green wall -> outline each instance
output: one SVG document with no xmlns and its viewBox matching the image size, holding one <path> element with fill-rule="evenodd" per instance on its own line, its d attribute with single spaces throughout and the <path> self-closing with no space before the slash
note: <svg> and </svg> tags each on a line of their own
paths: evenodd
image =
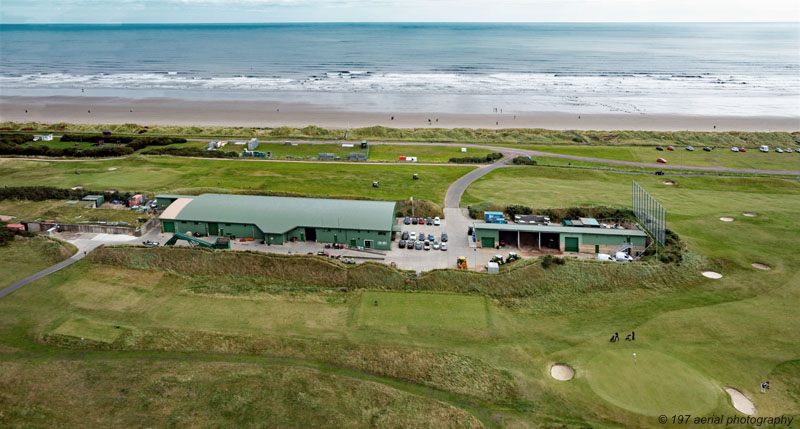
<svg viewBox="0 0 800 429">
<path fill-rule="evenodd" d="M 391 232 L 381 232 L 369 230 L 354 230 L 334 228 L 316 228 L 317 234 L 317 242 L 350 244 L 354 239 L 356 246 L 365 246 L 364 240 L 372 240 L 372 248 L 383 250 L 387 250 L 391 248 Z"/>
<path fill-rule="evenodd" d="M 574 238 L 578 238 L 580 245 L 620 245 L 626 241 L 627 236 L 621 235 L 617 236 L 613 235 L 606 235 L 586 233 L 559 233 L 560 246 L 563 250 L 566 237 Z M 476 239 L 479 244 L 484 236 L 493 238 L 495 242 L 499 242 L 499 230 L 479 229 L 476 229 Z M 646 246 L 645 237 L 630 237 L 632 245 L 642 247 Z"/>
</svg>

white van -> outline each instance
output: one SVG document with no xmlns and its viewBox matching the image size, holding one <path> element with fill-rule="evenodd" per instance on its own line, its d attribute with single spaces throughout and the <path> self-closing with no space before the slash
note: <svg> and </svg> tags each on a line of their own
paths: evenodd
<svg viewBox="0 0 800 429">
<path fill-rule="evenodd" d="M 761 145 L 759 149 L 762 152 L 769 152 L 769 147 L 766 145 Z"/>
<path fill-rule="evenodd" d="M 631 256 L 624 252 L 616 252 L 615 257 L 614 255 L 614 260 L 618 262 L 631 262 L 634 260 Z"/>
</svg>

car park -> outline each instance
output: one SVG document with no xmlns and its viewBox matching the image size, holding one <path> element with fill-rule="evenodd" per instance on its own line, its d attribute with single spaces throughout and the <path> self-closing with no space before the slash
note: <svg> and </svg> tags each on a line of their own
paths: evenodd
<svg viewBox="0 0 800 429">
<path fill-rule="evenodd" d="M 732 147 L 731 150 L 733 152 L 739 152 L 739 148 L 735 147 Z"/>
<path fill-rule="evenodd" d="M 400 240 L 398 243 L 398 247 L 401 248 L 401 249 L 406 247 L 406 241 L 404 240 Z"/>
<path fill-rule="evenodd" d="M 442 242 L 440 246 L 440 249 L 443 251 L 447 251 L 447 244 L 444 242 Z"/>
<path fill-rule="evenodd" d="M 423 246 L 424 250 L 429 251 L 431 248 L 430 243 L 429 241 L 425 241 Z"/>
<path fill-rule="evenodd" d="M 414 232 L 411 232 L 408 237 L 407 239 L 412 242 L 416 240 L 417 236 L 418 235 Z"/>
<path fill-rule="evenodd" d="M 433 249 L 435 250 L 439 250 L 440 246 L 440 244 L 438 240 L 434 240 L 433 243 Z"/>
<path fill-rule="evenodd" d="M 664 149 L 662 146 L 658 146 L 657 145 L 656 150 L 661 151 L 665 150 Z"/>
<path fill-rule="evenodd" d="M 443 243 L 448 241 L 448 237 L 447 233 L 442 233 L 441 236 L 441 240 Z"/>
<path fill-rule="evenodd" d="M 783 153 L 783 150 L 781 148 L 777 148 L 776 147 L 775 152 L 779 153 Z"/>
<path fill-rule="evenodd" d="M 415 248 L 417 250 L 421 250 L 423 247 L 423 242 L 421 241 L 416 241 L 414 249 Z"/>
<path fill-rule="evenodd" d="M 703 148 L 704 151 L 709 152 L 713 149 L 712 148 L 707 146 Z"/>
<path fill-rule="evenodd" d="M 667 161 L 666 160 L 662 158 L 658 158 L 657 161 L 659 163 L 667 163 Z"/>
<path fill-rule="evenodd" d="M 402 236 L 401 234 L 401 239 L 404 240 L 408 240 L 410 236 L 409 232 L 407 231 L 403 231 Z"/>
<path fill-rule="evenodd" d="M 439 217 L 438 216 L 433 219 L 433 223 L 435 226 L 439 226 L 441 225 L 441 221 Z"/>
<path fill-rule="evenodd" d="M 666 149 L 669 151 L 673 151 L 675 150 L 673 146 L 668 146 Z"/>
<path fill-rule="evenodd" d="M 405 217 L 404 222 L 405 225 L 407 225 L 411 224 L 411 221 L 410 217 Z"/>
</svg>

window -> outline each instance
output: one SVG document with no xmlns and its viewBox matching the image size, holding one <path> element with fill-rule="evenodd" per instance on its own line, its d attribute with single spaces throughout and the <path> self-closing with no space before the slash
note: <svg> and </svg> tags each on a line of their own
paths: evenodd
<svg viewBox="0 0 800 429">
<path fill-rule="evenodd" d="M 381 236 L 385 236 L 388 234 L 385 232 L 379 232 L 378 235 Z"/>
<path fill-rule="evenodd" d="M 229 223 L 225 224 L 227 227 L 230 227 L 231 225 L 232 224 Z"/>
<path fill-rule="evenodd" d="M 194 222 L 194 225 L 199 225 L 199 222 Z"/>
</svg>

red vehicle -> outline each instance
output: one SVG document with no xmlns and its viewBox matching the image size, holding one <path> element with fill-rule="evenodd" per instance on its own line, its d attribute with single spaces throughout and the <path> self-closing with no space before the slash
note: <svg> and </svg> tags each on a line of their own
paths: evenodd
<svg viewBox="0 0 800 429">
<path fill-rule="evenodd" d="M 657 161 L 659 163 L 667 163 L 667 161 L 666 160 L 662 158 L 658 158 Z"/>
<path fill-rule="evenodd" d="M 672 151 L 674 151 L 675 150 L 673 146 L 669 146 L 668 145 L 667 150 Z"/>
<path fill-rule="evenodd" d="M 740 147 L 739 150 L 739 152 L 746 152 L 746 149 L 744 147 Z"/>
</svg>

